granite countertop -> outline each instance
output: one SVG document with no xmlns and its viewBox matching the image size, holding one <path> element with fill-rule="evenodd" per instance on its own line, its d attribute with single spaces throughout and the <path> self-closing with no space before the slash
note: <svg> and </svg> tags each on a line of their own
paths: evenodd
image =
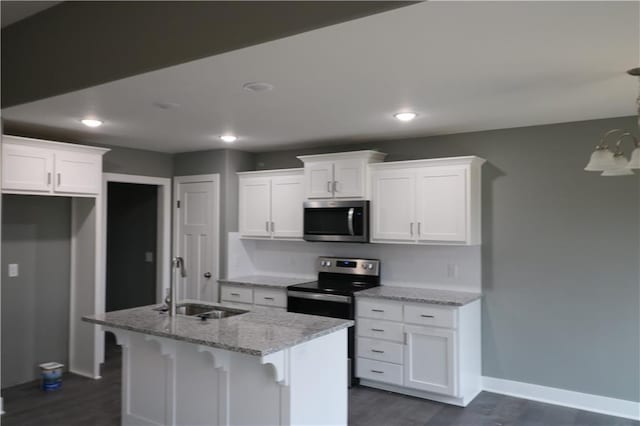
<svg viewBox="0 0 640 426">
<path fill-rule="evenodd" d="M 150 305 L 136 308 L 83 317 L 83 321 L 100 325 L 168 338 L 257 356 L 264 356 L 331 333 L 352 326 L 354 321 L 286 312 L 268 308 L 254 309 L 243 314 L 221 319 L 210 319 L 203 321 L 197 317 L 178 315 L 172 318 L 168 314 L 153 309 L 163 305 Z M 197 302 L 215 307 L 221 304 Z"/>
<path fill-rule="evenodd" d="M 285 288 L 292 285 L 300 284 L 315 281 L 317 278 L 286 277 L 269 276 L 261 275 L 253 275 L 249 276 L 244 276 L 225 279 L 219 279 L 218 283 L 223 284 L 242 285 L 259 287 Z"/>
<path fill-rule="evenodd" d="M 380 285 L 380 286 L 354 293 L 356 297 L 364 297 L 423 303 L 454 306 L 462 306 L 481 298 L 481 293 L 464 292 L 456 291 L 429 289 Z"/>
</svg>

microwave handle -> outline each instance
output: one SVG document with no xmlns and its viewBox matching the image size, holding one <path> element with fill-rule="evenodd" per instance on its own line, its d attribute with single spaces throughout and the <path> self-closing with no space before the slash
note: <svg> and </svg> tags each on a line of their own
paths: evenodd
<svg viewBox="0 0 640 426">
<path fill-rule="evenodd" d="M 355 209 L 354 208 L 350 208 L 348 211 L 348 228 L 349 234 L 353 236 L 355 235 L 354 230 L 354 213 Z"/>
</svg>

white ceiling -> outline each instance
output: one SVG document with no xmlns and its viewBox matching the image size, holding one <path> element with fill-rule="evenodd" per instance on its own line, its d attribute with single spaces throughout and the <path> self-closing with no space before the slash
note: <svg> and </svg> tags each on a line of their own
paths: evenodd
<svg viewBox="0 0 640 426">
<path fill-rule="evenodd" d="M 227 147 L 252 151 L 370 139 L 385 139 L 462 132 L 632 115 L 639 82 L 624 72 L 639 64 L 640 39 L 639 2 L 430 2 L 423 3 L 83 90 L 2 110 L 8 120 L 85 132 L 86 141 L 168 152 L 178 152 Z M 249 93 L 240 87 L 247 81 L 267 81 L 276 87 L 271 92 Z M 101 128 L 84 131 L 78 119 L 92 114 L 106 121 Z M 391 117 L 394 112 L 406 109 L 419 112 L 419 117 L 410 123 L 401 123 Z M 228 132 L 238 134 L 239 140 L 232 145 L 221 143 L 216 136 Z M 181 107 L 165 110 L 152 106 L 156 101 L 178 103 Z"/>
<path fill-rule="evenodd" d="M 23 0 L 21 1 L 3 1 L 0 3 L 1 19 L 1 27 L 3 28 L 15 22 L 19 21 L 62 2 L 60 1 L 29 1 Z"/>
</svg>

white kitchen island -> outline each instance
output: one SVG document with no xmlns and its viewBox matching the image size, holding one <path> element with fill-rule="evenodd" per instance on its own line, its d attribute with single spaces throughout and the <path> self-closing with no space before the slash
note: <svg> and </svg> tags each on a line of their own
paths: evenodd
<svg viewBox="0 0 640 426">
<path fill-rule="evenodd" d="M 348 413 L 347 364 L 347 329 L 353 321 L 283 312 L 270 309 L 260 309 L 227 318 L 202 320 L 198 317 L 179 315 L 170 317 L 148 306 L 82 318 L 115 334 L 118 342 L 122 347 L 122 425 L 133 425 L 346 425 Z"/>
</svg>

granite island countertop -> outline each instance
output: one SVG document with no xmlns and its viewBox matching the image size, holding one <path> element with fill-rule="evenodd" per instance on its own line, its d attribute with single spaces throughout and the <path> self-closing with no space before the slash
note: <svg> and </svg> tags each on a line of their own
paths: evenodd
<svg viewBox="0 0 640 426">
<path fill-rule="evenodd" d="M 390 286 L 381 285 L 370 289 L 359 291 L 355 293 L 355 297 L 385 299 L 410 302 L 424 303 L 453 306 L 462 306 L 472 302 L 482 297 L 481 293 L 455 291 L 408 287 Z"/>
<path fill-rule="evenodd" d="M 285 312 L 276 309 L 264 308 L 253 309 L 243 314 L 221 319 L 210 319 L 203 321 L 198 317 L 178 315 L 172 318 L 167 313 L 153 310 L 163 305 L 149 305 L 147 306 L 111 312 L 102 314 L 82 317 L 83 321 L 104 326 L 158 336 L 200 345 L 208 346 L 256 356 L 264 356 L 334 332 L 352 326 L 354 321 L 302 314 Z M 213 306 L 225 306 L 221 304 L 197 302 Z"/>
<path fill-rule="evenodd" d="M 315 281 L 317 278 L 288 277 L 284 277 L 260 275 L 251 275 L 249 276 L 243 276 L 224 279 L 218 279 L 218 283 L 222 284 L 237 285 L 242 285 L 256 287 L 285 288 L 291 285 L 300 284 Z"/>
</svg>

